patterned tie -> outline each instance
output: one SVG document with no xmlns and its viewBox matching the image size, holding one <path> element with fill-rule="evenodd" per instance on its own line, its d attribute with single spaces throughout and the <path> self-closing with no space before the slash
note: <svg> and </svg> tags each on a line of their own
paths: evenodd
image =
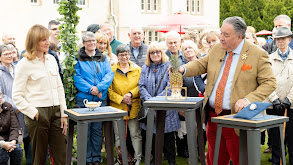
<svg viewBox="0 0 293 165">
<path fill-rule="evenodd" d="M 218 116 L 222 111 L 222 108 L 224 92 L 225 88 L 229 73 L 230 68 L 232 61 L 232 57 L 234 53 L 233 52 L 229 52 L 229 55 L 226 61 L 224 69 L 223 74 L 219 83 L 216 91 L 215 104 L 215 111 Z"/>
</svg>

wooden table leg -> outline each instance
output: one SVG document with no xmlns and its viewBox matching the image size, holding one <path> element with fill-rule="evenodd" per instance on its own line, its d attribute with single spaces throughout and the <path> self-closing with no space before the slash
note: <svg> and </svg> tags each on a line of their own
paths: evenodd
<svg viewBox="0 0 293 165">
<path fill-rule="evenodd" d="M 155 151 L 156 149 L 155 156 L 155 164 L 157 165 L 162 164 L 162 157 L 164 142 L 164 133 L 165 125 L 166 111 L 164 110 L 157 110 L 156 127 L 156 142 Z"/>
<path fill-rule="evenodd" d="M 78 156 L 77 163 L 79 165 L 84 165 L 86 162 L 87 144 L 87 140 L 88 128 L 88 123 L 86 122 L 77 122 L 77 158 Z"/>
<path fill-rule="evenodd" d="M 146 136 L 145 153 L 145 165 L 150 165 L 151 152 L 152 148 L 153 129 L 154 123 L 154 117 L 155 111 L 151 109 L 148 110 L 147 119 L 147 125 Z"/>
<path fill-rule="evenodd" d="M 73 141 L 74 129 L 74 125 L 77 123 L 75 122 L 69 118 L 68 127 L 67 145 L 67 152 L 66 165 L 71 165 L 72 153 Z"/>
<path fill-rule="evenodd" d="M 248 164 L 251 165 L 251 164 L 256 165 L 260 165 L 260 145 L 261 137 L 260 130 L 258 129 L 250 129 L 252 130 L 247 130 L 247 139 L 248 147 L 247 145 L 248 155 Z"/>
<path fill-rule="evenodd" d="M 112 121 L 105 121 L 103 122 L 104 126 L 105 141 L 105 145 L 107 156 L 107 164 L 109 165 L 113 165 L 114 163 L 114 150 L 113 152 L 114 145 L 113 128 L 113 126 Z"/>
<path fill-rule="evenodd" d="M 195 111 L 193 110 L 189 110 L 185 111 L 185 119 L 186 123 L 187 137 L 188 149 L 190 164 L 195 165 L 199 164 L 198 163 L 197 156 L 197 139 L 196 135 L 195 120 Z"/>
<path fill-rule="evenodd" d="M 120 142 L 121 152 L 122 156 L 122 160 L 123 164 L 127 165 L 128 164 L 127 151 L 126 145 L 125 134 L 125 124 L 123 120 L 123 118 L 118 120 L 117 121 L 118 131 Z"/>
<path fill-rule="evenodd" d="M 198 139 L 199 150 L 200 160 L 201 165 L 205 165 L 205 147 L 203 131 L 202 124 L 203 124 L 202 121 L 202 116 L 201 109 L 199 108 L 197 109 L 196 110 L 196 121 L 197 125 Z"/>
<path fill-rule="evenodd" d="M 282 164 L 285 165 L 286 165 L 285 149 L 284 143 L 283 130 L 283 124 L 282 122 L 279 126 L 280 140 L 281 148 L 281 152 Z"/>
<path fill-rule="evenodd" d="M 247 144 L 247 131 L 245 130 L 240 129 L 239 144 L 239 165 L 248 165 Z"/>
<path fill-rule="evenodd" d="M 217 124 L 216 140 L 214 153 L 213 164 L 213 165 L 217 165 L 218 164 L 218 160 L 220 145 L 222 130 L 222 126 L 219 124 Z"/>
</svg>

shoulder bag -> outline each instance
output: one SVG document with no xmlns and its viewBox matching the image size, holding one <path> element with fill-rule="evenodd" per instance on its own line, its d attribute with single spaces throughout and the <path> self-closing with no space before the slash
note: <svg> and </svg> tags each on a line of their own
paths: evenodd
<svg viewBox="0 0 293 165">
<path fill-rule="evenodd" d="M 143 107 L 143 103 L 142 101 L 140 111 L 138 113 L 137 118 L 140 123 L 145 123 L 146 125 L 147 121 L 147 118 L 148 108 L 144 106 Z M 155 92 L 154 97 L 158 96 L 157 95 L 157 93 L 161 85 L 163 78 L 165 74 L 168 69 L 167 67 L 166 70 L 165 69 L 163 76 L 162 74 L 160 82 Z"/>
</svg>

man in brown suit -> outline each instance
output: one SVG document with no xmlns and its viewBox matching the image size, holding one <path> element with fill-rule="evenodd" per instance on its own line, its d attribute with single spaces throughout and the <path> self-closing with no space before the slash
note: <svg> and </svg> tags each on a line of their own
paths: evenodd
<svg viewBox="0 0 293 165">
<path fill-rule="evenodd" d="M 207 82 L 203 106 L 204 106 L 203 116 L 207 123 L 207 131 L 208 147 L 207 164 L 212 165 L 214 152 L 217 126 L 216 124 L 211 122 L 211 117 L 231 114 L 235 114 L 254 101 L 262 101 L 270 95 L 276 89 L 276 80 L 273 74 L 271 66 L 268 60 L 268 54 L 263 50 L 257 46 L 251 44 L 244 40 L 245 36 L 245 32 L 247 27 L 242 18 L 238 17 L 229 17 L 224 20 L 221 29 L 221 43 L 214 46 L 211 50 L 208 55 L 198 60 L 190 62 L 180 67 L 179 71 L 188 77 L 207 73 Z M 234 165 L 239 165 L 239 137 L 232 128 L 223 128 L 218 163 L 220 165 L 227 165 L 230 159 L 232 160 Z"/>
</svg>

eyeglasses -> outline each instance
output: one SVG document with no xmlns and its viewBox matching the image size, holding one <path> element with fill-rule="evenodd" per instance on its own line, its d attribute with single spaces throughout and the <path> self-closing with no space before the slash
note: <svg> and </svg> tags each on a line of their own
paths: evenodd
<svg viewBox="0 0 293 165">
<path fill-rule="evenodd" d="M 3 53 L 2 55 L 6 57 L 11 56 L 13 56 L 13 53 Z"/>
<path fill-rule="evenodd" d="M 84 42 L 90 43 L 93 42 L 96 42 L 96 40 L 88 40 Z"/>
<path fill-rule="evenodd" d="M 57 28 L 54 28 L 50 30 L 55 31 L 59 29 Z"/>
<path fill-rule="evenodd" d="M 119 53 L 118 56 L 121 57 L 125 57 L 129 56 L 129 53 L 124 53 L 126 54 Z"/>
<path fill-rule="evenodd" d="M 161 53 L 161 50 L 157 50 L 155 51 L 149 52 L 150 55 L 159 54 Z"/>
</svg>

